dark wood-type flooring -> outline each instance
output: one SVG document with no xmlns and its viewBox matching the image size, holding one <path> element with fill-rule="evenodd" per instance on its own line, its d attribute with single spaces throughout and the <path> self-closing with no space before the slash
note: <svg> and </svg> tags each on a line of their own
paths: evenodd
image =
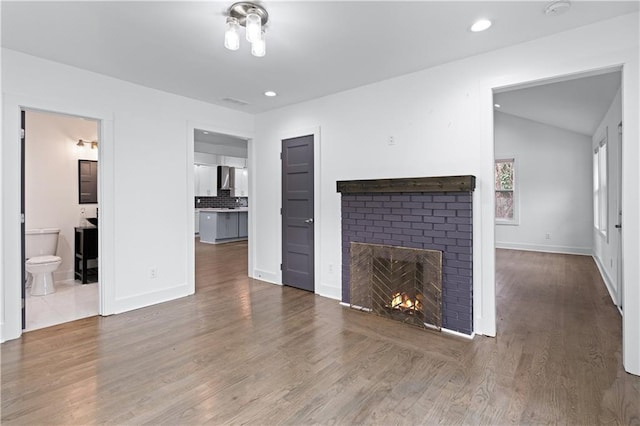
<svg viewBox="0 0 640 426">
<path fill-rule="evenodd" d="M 411 424 L 640 424 L 640 378 L 623 372 L 621 360 L 621 318 L 613 305 L 590 257 L 499 250 L 497 256 L 498 338 L 476 337 L 472 341 L 423 330 L 341 307 L 336 301 L 291 288 L 264 283 L 246 278 L 246 242 L 214 246 L 196 243 L 197 295 L 114 316 L 89 318 L 23 334 L 23 338 L 2 344 L 2 424 L 203 424 Z"/>
</svg>

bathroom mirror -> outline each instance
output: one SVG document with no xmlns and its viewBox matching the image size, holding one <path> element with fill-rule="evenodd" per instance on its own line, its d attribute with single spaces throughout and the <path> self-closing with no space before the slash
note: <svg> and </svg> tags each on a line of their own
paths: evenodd
<svg viewBox="0 0 640 426">
<path fill-rule="evenodd" d="M 98 203 L 97 190 L 98 162 L 93 160 L 78 160 L 78 178 L 79 200 L 79 204 L 94 204 Z"/>
</svg>

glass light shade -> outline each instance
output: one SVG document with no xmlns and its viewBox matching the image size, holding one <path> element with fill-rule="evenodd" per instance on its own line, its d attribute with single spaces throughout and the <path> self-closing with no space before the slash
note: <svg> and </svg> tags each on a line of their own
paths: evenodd
<svg viewBox="0 0 640 426">
<path fill-rule="evenodd" d="M 265 35 L 264 31 L 261 31 L 261 34 L 259 39 L 251 43 L 251 51 L 252 55 L 257 57 L 261 57 L 265 56 L 266 52 L 266 44 Z"/>
<path fill-rule="evenodd" d="M 262 32 L 261 23 L 261 19 L 259 15 L 255 13 L 250 10 L 246 17 L 245 25 L 246 27 L 246 37 L 247 41 L 253 43 L 261 38 L 261 30 Z"/>
<path fill-rule="evenodd" d="M 232 50 L 238 50 L 239 46 L 239 23 L 237 19 L 232 17 L 227 17 L 226 24 L 225 37 L 224 44 L 227 49 Z"/>
</svg>

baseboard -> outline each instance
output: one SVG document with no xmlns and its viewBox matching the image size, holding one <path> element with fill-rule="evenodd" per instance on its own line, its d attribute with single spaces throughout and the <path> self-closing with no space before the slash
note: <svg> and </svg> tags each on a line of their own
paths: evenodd
<svg viewBox="0 0 640 426">
<path fill-rule="evenodd" d="M 117 314 L 173 300 L 188 296 L 192 294 L 189 289 L 190 287 L 185 283 L 184 283 L 177 286 L 160 290 L 155 292 L 116 299 L 113 302 L 113 313 Z"/>
<path fill-rule="evenodd" d="M 254 269 L 253 274 L 251 277 L 252 278 L 271 283 L 273 284 L 282 285 L 281 281 L 278 275 L 272 272 L 265 271 L 256 269 Z"/>
<path fill-rule="evenodd" d="M 451 335 L 458 337 L 461 337 L 466 339 L 471 340 L 474 338 L 475 334 L 473 331 L 471 335 L 470 335 L 451 330 L 445 328 L 442 328 L 439 330 L 443 333 Z M 363 308 L 359 306 L 354 306 L 353 309 L 364 311 L 369 311 L 369 309 L 367 308 Z M 340 305 L 344 307 L 351 308 L 351 304 L 344 302 L 339 302 Z M 433 328 L 433 329 L 437 331 L 437 328 Z M 431 329 L 431 326 L 426 328 Z"/>
<path fill-rule="evenodd" d="M 315 293 L 320 296 L 336 300 L 341 300 L 341 289 L 336 287 L 321 283 L 315 287 Z"/>
<path fill-rule="evenodd" d="M 563 254 L 582 255 L 591 256 L 593 253 L 592 248 L 561 246 L 545 245 L 521 243 L 500 242 L 496 242 L 494 247 L 501 249 L 519 250 L 528 251 L 542 252 Z"/>
<path fill-rule="evenodd" d="M 618 306 L 617 295 L 614 289 L 613 281 L 607 272 L 598 256 L 594 255 L 593 254 L 593 258 L 605 285 L 607 289 L 611 299 L 614 305 Z"/>
<path fill-rule="evenodd" d="M 474 339 L 475 333 L 476 332 L 472 332 L 472 334 L 466 334 L 451 330 L 445 328 L 441 328 L 441 331 L 444 333 L 463 338 L 470 340 Z"/>
</svg>

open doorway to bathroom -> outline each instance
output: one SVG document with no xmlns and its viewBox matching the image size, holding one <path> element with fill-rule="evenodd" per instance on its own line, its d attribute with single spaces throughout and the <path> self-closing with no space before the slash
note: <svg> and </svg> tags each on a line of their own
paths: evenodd
<svg viewBox="0 0 640 426">
<path fill-rule="evenodd" d="M 29 331 L 99 314 L 98 253 L 98 217 L 97 170 L 99 162 L 99 121 L 62 114 L 32 110 L 24 110 L 22 115 L 24 132 L 22 149 L 23 173 L 22 185 L 24 222 L 23 233 L 23 266 L 24 270 L 23 291 L 24 302 L 23 329 Z"/>
<path fill-rule="evenodd" d="M 206 267 L 209 258 L 230 253 L 235 260 L 229 267 L 247 269 L 249 236 L 248 223 L 248 213 L 251 196 L 249 192 L 248 143 L 248 139 L 201 128 L 194 128 L 194 156 L 195 264 L 196 290 L 202 284 L 198 282 L 199 271 Z"/>
</svg>

